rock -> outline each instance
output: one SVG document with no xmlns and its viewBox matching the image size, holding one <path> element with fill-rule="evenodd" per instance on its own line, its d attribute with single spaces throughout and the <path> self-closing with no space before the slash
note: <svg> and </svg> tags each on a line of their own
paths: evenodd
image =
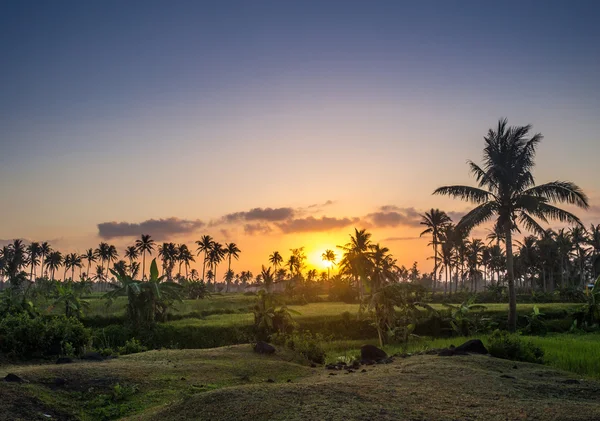
<svg viewBox="0 0 600 421">
<path fill-rule="evenodd" d="M 363 345 L 361 348 L 361 360 L 369 360 L 376 361 L 384 359 L 388 357 L 386 353 L 378 347 L 371 345 Z"/>
<path fill-rule="evenodd" d="M 277 351 L 276 350 L 273 346 L 267 343 L 262 341 L 258 341 L 254 347 L 254 351 L 260 354 L 273 354 Z"/>
<path fill-rule="evenodd" d="M 366 369 L 362 369 L 361 372 L 361 373 L 365 373 L 368 371 Z"/>
<path fill-rule="evenodd" d="M 488 354 L 488 351 L 480 339 L 472 339 L 455 348 L 455 353 L 461 352 L 465 353 Z"/>
<path fill-rule="evenodd" d="M 348 368 L 347 373 L 354 373 L 354 370 L 350 369 L 349 370 Z"/>
<path fill-rule="evenodd" d="M 519 366 L 515 365 L 511 368 L 516 369 L 518 369 L 518 367 Z"/>
<path fill-rule="evenodd" d="M 310 365 L 311 368 L 316 368 L 317 367 L 316 364 L 312 363 Z"/>
<path fill-rule="evenodd" d="M 8 373 L 4 378 L 4 381 L 7 382 L 15 382 L 20 383 L 24 381 L 23 379 L 16 375 L 12 373 Z"/>
<path fill-rule="evenodd" d="M 55 378 L 54 381 L 54 385 L 57 386 L 62 386 L 66 385 L 67 381 L 66 379 L 62 378 Z"/>
<path fill-rule="evenodd" d="M 338 369 L 337 365 L 333 364 L 328 364 L 327 366 L 326 364 L 326 369 L 331 370 L 336 370 Z"/>
<path fill-rule="evenodd" d="M 358 360 L 354 360 L 351 366 L 350 366 L 351 368 L 356 370 L 356 369 L 360 368 L 360 362 Z"/>
<path fill-rule="evenodd" d="M 567 379 L 561 382 L 564 384 L 580 384 L 580 381 L 579 381 L 575 379 Z"/>
<path fill-rule="evenodd" d="M 276 382 L 272 379 L 270 378 L 265 381 L 268 383 L 272 383 Z"/>
<path fill-rule="evenodd" d="M 512 379 L 517 379 L 513 376 L 507 375 L 505 374 L 503 374 L 499 377 L 501 378 Z"/>
<path fill-rule="evenodd" d="M 56 360 L 56 364 L 65 364 L 72 363 L 74 362 L 72 358 L 68 357 L 60 357 Z"/>
<path fill-rule="evenodd" d="M 291 383 L 291 379 L 287 379 L 287 383 Z"/>
<path fill-rule="evenodd" d="M 100 354 L 96 352 L 88 352 L 81 356 L 82 361 L 83 360 L 92 361 L 103 361 L 104 359 L 104 357 Z"/>
<path fill-rule="evenodd" d="M 329 373 L 330 376 L 334 376 L 338 374 L 335 373 Z"/>
<path fill-rule="evenodd" d="M 374 365 L 375 363 L 375 361 L 371 360 L 361 360 L 361 364 L 366 365 Z"/>
</svg>

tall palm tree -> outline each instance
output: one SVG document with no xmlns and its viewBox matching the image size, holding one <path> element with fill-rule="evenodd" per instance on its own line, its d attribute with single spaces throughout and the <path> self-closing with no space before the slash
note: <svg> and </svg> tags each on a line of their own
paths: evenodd
<svg viewBox="0 0 600 421">
<path fill-rule="evenodd" d="M 274 275 L 271 270 L 271 267 L 267 268 L 263 265 L 262 266 L 260 275 L 264 283 L 265 288 L 267 292 L 270 292 L 274 281 Z"/>
<path fill-rule="evenodd" d="M 218 281 L 217 275 L 217 268 L 218 264 L 222 261 L 225 255 L 225 250 L 221 244 L 217 242 L 213 242 L 212 246 L 208 254 L 208 261 L 210 264 L 215 283 Z"/>
<path fill-rule="evenodd" d="M 64 260 L 65 272 L 65 273 L 70 269 L 72 274 L 71 279 L 71 281 L 74 281 L 74 273 L 76 268 L 82 268 L 82 261 L 81 256 L 77 253 L 71 253 L 67 255 L 66 255 Z"/>
<path fill-rule="evenodd" d="M 500 119 L 496 130 L 490 129 L 485 139 L 484 158 L 483 168 L 469 161 L 470 168 L 478 182 L 478 187 L 456 185 L 440 187 L 433 194 L 448 195 L 479 205 L 461 219 L 459 226 L 469 231 L 473 228 L 496 217 L 496 226 L 504 230 L 506 241 L 506 254 L 509 295 L 509 307 L 508 324 L 511 331 L 516 330 L 516 293 L 515 289 L 512 244 L 512 234 L 517 228 L 517 223 L 529 230 L 540 234 L 545 231 L 534 218 L 545 222 L 549 219 L 556 219 L 560 221 L 581 224 L 580 220 L 573 214 L 553 205 L 562 202 L 585 208 L 589 207 L 587 196 L 578 186 L 571 182 L 557 181 L 536 186 L 532 173 L 536 148 L 543 136 L 539 133 L 527 138 L 532 126 L 507 127 L 507 119 Z"/>
<path fill-rule="evenodd" d="M 118 257 L 118 252 L 115 246 L 113 245 L 109 245 L 106 256 L 107 264 L 107 273 L 109 272 L 110 268 L 110 263 L 116 261 Z"/>
<path fill-rule="evenodd" d="M 269 257 L 269 261 L 273 267 L 276 272 L 279 267 L 280 267 L 283 262 L 283 258 L 279 252 L 278 251 L 274 251 Z"/>
<path fill-rule="evenodd" d="M 51 275 L 50 280 L 54 280 L 55 271 L 63 264 L 63 257 L 60 251 L 51 251 L 48 255 L 46 261 L 47 266 L 50 271 L 51 271 Z"/>
<path fill-rule="evenodd" d="M 432 209 L 428 212 L 426 212 L 422 215 L 420 215 L 422 219 L 420 224 L 428 227 L 419 235 L 431 234 L 432 238 L 431 244 L 434 252 L 433 289 L 434 294 L 437 286 L 437 273 L 439 257 L 438 252 L 438 246 L 440 242 L 440 233 L 443 227 L 451 223 L 452 221 L 449 216 L 445 212 L 438 209 Z"/>
<path fill-rule="evenodd" d="M 365 229 L 359 230 L 355 228 L 354 236 L 350 234 L 350 242 L 342 246 L 336 246 L 344 252 L 339 264 L 340 273 L 352 276 L 356 284 L 358 285 L 359 295 L 363 299 L 365 283 L 367 280 L 367 276 L 370 271 L 371 266 L 371 262 L 369 258 L 370 254 L 370 249 L 372 245 L 371 240 L 371 233 L 368 233 Z"/>
<path fill-rule="evenodd" d="M 564 229 L 559 229 L 554 238 L 557 249 L 557 253 L 559 261 L 560 275 L 561 288 L 564 288 L 566 286 L 565 281 L 565 273 L 568 269 L 568 265 L 569 257 L 573 249 L 573 242 L 572 244 L 570 233 Z"/>
<path fill-rule="evenodd" d="M 97 251 L 94 250 L 90 248 L 91 249 L 87 249 L 85 253 L 81 256 L 82 259 L 87 261 L 88 263 L 87 270 L 87 274 L 88 278 L 91 278 L 91 272 L 90 274 L 91 264 L 97 261 L 98 257 Z"/>
<path fill-rule="evenodd" d="M 186 279 L 188 279 L 188 275 L 190 264 L 191 262 L 195 262 L 195 259 L 188 247 L 184 244 L 183 244 L 179 246 L 179 255 L 178 255 L 180 263 L 183 263 L 186 271 Z"/>
<path fill-rule="evenodd" d="M 577 225 L 570 229 L 570 235 L 573 246 L 577 259 L 578 266 L 579 272 L 579 281 L 582 287 L 586 286 L 585 285 L 584 267 L 586 251 L 583 247 L 589 243 L 589 235 L 587 231 L 584 226 Z"/>
<path fill-rule="evenodd" d="M 140 239 L 136 240 L 135 244 L 138 252 L 142 254 L 143 259 L 142 264 L 142 279 L 146 278 L 145 277 L 145 257 L 147 252 L 151 256 L 154 249 L 155 244 L 154 240 L 152 240 L 150 235 L 142 234 Z"/>
<path fill-rule="evenodd" d="M 452 269 L 456 261 L 456 255 L 454 245 L 454 240 L 456 236 L 456 227 L 450 223 L 443 226 L 439 233 L 439 239 L 441 247 L 440 250 L 440 257 L 441 263 L 445 271 L 445 275 L 444 294 L 452 293 Z"/>
<path fill-rule="evenodd" d="M 321 256 L 323 261 L 325 261 L 329 263 L 327 267 L 327 277 L 329 280 L 330 276 L 330 270 L 331 266 L 335 265 L 337 257 L 334 251 L 330 249 L 326 249 L 324 253 Z"/>
<path fill-rule="evenodd" d="M 31 267 L 30 279 L 32 282 L 35 281 L 35 268 L 39 263 L 39 259 L 41 255 L 41 247 L 40 243 L 36 242 L 32 242 L 27 246 L 27 250 L 29 263 Z"/>
<path fill-rule="evenodd" d="M 197 247 L 198 245 L 197 251 L 197 255 L 204 252 L 203 266 L 202 279 L 205 280 L 205 274 L 206 264 L 208 261 L 208 254 L 211 249 L 214 242 L 213 238 L 209 235 L 203 235 L 200 240 L 196 241 Z"/>
<path fill-rule="evenodd" d="M 126 247 L 126 248 L 124 256 L 129 259 L 129 263 L 131 267 L 132 263 L 139 257 L 139 251 L 137 247 L 133 245 Z"/>
<path fill-rule="evenodd" d="M 519 254 L 521 260 L 525 267 L 525 271 L 524 272 L 525 276 L 529 275 L 530 287 L 532 291 L 535 289 L 535 282 L 534 273 L 535 273 L 540 261 L 538 243 L 537 237 L 533 236 L 526 236 L 522 242 L 516 242 L 520 245 Z"/>
<path fill-rule="evenodd" d="M 241 251 L 237 246 L 235 243 L 226 243 L 225 246 L 224 251 L 224 255 L 227 256 L 228 260 L 228 274 L 231 270 L 231 263 L 232 257 L 236 259 L 237 261 L 239 258 L 239 253 L 241 253 Z"/>
<path fill-rule="evenodd" d="M 52 249 L 48 242 L 42 242 L 40 246 L 41 266 L 41 275 L 43 278 L 44 274 L 44 263 L 46 256 L 48 256 L 51 251 L 52 253 Z"/>
<path fill-rule="evenodd" d="M 109 251 L 110 247 L 108 243 L 104 242 L 101 242 L 94 252 L 98 257 L 100 259 L 101 267 L 104 268 L 104 262 L 108 259 Z M 106 272 L 108 273 L 108 268 Z"/>
<path fill-rule="evenodd" d="M 469 278 L 471 282 L 471 291 L 476 293 L 477 289 L 477 281 L 481 274 L 479 268 L 482 262 L 482 256 L 485 246 L 482 240 L 478 239 L 473 239 L 467 242 L 466 246 L 467 252 L 467 262 Z"/>
</svg>

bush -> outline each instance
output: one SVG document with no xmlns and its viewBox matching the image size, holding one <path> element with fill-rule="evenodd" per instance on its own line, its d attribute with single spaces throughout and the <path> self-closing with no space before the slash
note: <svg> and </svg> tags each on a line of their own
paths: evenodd
<svg viewBox="0 0 600 421">
<path fill-rule="evenodd" d="M 118 348 L 118 353 L 122 355 L 132 354 L 137 353 L 143 352 L 147 350 L 147 347 L 143 346 L 140 341 L 135 338 L 131 338 L 133 339 L 126 341 L 125 345 L 121 347 Z"/>
<path fill-rule="evenodd" d="M 320 364 L 324 364 L 326 354 L 321 344 L 324 340 L 323 336 L 318 333 L 314 335 L 309 331 L 305 331 L 301 333 L 297 332 L 289 335 L 280 334 L 276 334 L 271 337 L 274 343 L 283 345 L 299 354 L 308 361 Z"/>
<path fill-rule="evenodd" d="M 505 331 L 495 330 L 489 338 L 487 347 L 490 354 L 495 357 L 504 359 L 535 363 L 543 363 L 544 351 L 530 342 L 522 339 L 521 337 L 515 334 L 511 334 Z"/>
<path fill-rule="evenodd" d="M 12 358 L 24 359 L 66 355 L 76 355 L 81 354 L 90 341 L 90 331 L 83 326 L 76 318 L 68 318 L 64 316 L 48 317 L 32 317 L 24 312 L 17 314 L 7 314 L 0 322 L 0 352 Z"/>
</svg>

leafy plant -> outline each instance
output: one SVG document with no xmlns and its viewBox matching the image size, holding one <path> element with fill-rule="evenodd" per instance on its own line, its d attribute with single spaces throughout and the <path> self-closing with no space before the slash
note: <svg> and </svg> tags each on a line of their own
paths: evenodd
<svg viewBox="0 0 600 421">
<path fill-rule="evenodd" d="M 263 290 L 258 292 L 257 301 L 252 309 L 254 316 L 254 328 L 257 340 L 267 340 L 272 333 L 279 332 L 287 333 L 288 329 L 294 326 L 294 322 L 292 318 L 292 314 L 300 314 L 282 304 L 278 309 L 276 307 L 278 303 L 274 295 Z"/>
<path fill-rule="evenodd" d="M 523 333 L 530 334 L 534 334 L 545 333 L 547 329 L 546 324 L 543 319 L 544 313 L 540 312 L 539 308 L 536 306 L 534 306 L 532 312 L 528 315 L 525 316 L 527 320 L 527 326 L 523 329 Z"/>
<path fill-rule="evenodd" d="M 483 312 L 488 308 L 484 305 L 474 303 L 476 297 L 472 296 L 458 305 L 443 303 L 443 305 L 449 309 L 450 313 L 449 318 L 449 322 L 454 332 L 460 336 L 468 336 L 478 331 L 482 326 L 485 320 L 482 316 Z"/>
<path fill-rule="evenodd" d="M 544 351 L 530 342 L 523 340 L 520 336 L 504 331 L 496 330 L 490 336 L 487 342 L 487 348 L 490 354 L 495 357 L 511 360 L 535 363 L 543 363 Z"/>
</svg>

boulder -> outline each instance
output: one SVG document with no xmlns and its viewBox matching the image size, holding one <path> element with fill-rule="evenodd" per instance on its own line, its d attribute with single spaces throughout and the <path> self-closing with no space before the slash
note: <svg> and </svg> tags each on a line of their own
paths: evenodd
<svg viewBox="0 0 600 421">
<path fill-rule="evenodd" d="M 260 354 L 273 354 L 277 351 L 276 350 L 273 346 L 265 342 L 261 341 L 258 341 L 254 347 L 254 351 Z"/>
<path fill-rule="evenodd" d="M 361 348 L 361 360 L 366 361 L 377 361 L 385 359 L 388 357 L 386 352 L 375 346 L 371 345 L 363 345 Z"/>
<path fill-rule="evenodd" d="M 461 352 L 481 354 L 488 354 L 488 351 L 480 339 L 472 339 L 455 348 L 455 353 Z"/>
<path fill-rule="evenodd" d="M 83 360 L 94 361 L 103 361 L 104 359 L 104 357 L 100 354 L 96 352 L 88 352 L 81 356 L 82 361 Z"/>
<path fill-rule="evenodd" d="M 56 364 L 66 364 L 75 362 L 72 359 L 68 357 L 60 357 L 56 360 Z"/>
<path fill-rule="evenodd" d="M 16 375 L 12 373 L 8 373 L 4 378 L 4 381 L 7 382 L 15 382 L 19 383 L 23 382 L 23 379 Z"/>
</svg>

